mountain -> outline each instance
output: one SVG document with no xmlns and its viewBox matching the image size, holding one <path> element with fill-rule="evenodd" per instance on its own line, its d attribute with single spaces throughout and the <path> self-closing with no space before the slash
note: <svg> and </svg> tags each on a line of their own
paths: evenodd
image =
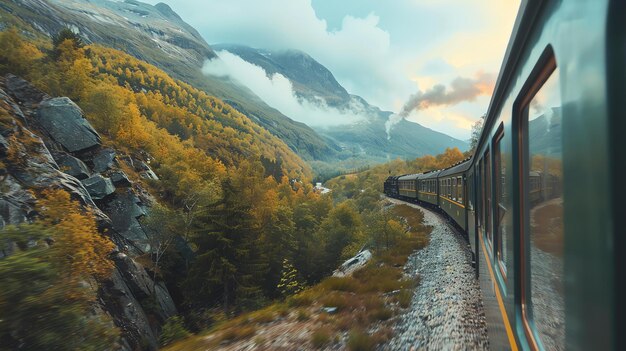
<svg viewBox="0 0 626 351">
<path fill-rule="evenodd" d="M 336 80 L 331 71 L 305 53 L 297 50 L 271 51 L 234 44 L 218 44 L 211 47 L 216 51 L 225 50 L 237 55 L 246 61 L 254 64 L 264 69 L 268 75 L 278 73 L 286 77 L 292 82 L 294 90 L 297 96 L 313 101 L 318 98 L 324 99 L 329 106 L 342 107 L 348 104 L 351 100 L 350 94 Z"/>
<path fill-rule="evenodd" d="M 322 99 L 328 106 L 344 111 L 349 111 L 366 117 L 360 122 L 331 128 L 313 127 L 317 132 L 338 144 L 345 151 L 341 154 L 378 161 L 398 157 L 417 157 L 429 154 L 434 155 L 442 152 L 448 147 L 456 147 L 465 151 L 469 144 L 416 123 L 405 120 L 394 126 L 389 139 L 386 132 L 385 123 L 392 112 L 382 111 L 377 107 L 369 104 L 365 99 L 351 94 L 336 80 L 331 71 L 306 53 L 296 50 L 273 51 L 232 44 L 211 45 L 215 51 L 225 50 L 237 55 L 246 61 L 264 69 L 268 75 L 279 73 L 291 81 L 296 96 L 314 103 Z"/>
<path fill-rule="evenodd" d="M 168 5 L 161 3 L 154 6 L 133 0 L 118 1 L 108 0 L 16 0 L 0 2 L 0 29 L 9 26 L 15 26 L 31 37 L 48 38 L 53 36 L 64 28 L 69 28 L 78 33 L 86 43 L 96 43 L 123 51 L 162 69 L 172 76 L 225 101 L 281 139 L 293 150 L 306 159 L 324 159 L 333 158 L 339 147 L 319 135 L 305 124 L 294 121 L 268 105 L 248 89 L 237 82 L 229 79 L 202 75 L 201 69 L 205 60 L 215 58 L 215 53 L 194 28 L 183 21 Z"/>
</svg>

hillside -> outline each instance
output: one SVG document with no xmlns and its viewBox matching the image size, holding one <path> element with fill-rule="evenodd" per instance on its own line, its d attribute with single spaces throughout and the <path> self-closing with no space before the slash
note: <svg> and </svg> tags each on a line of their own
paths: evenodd
<svg viewBox="0 0 626 351">
<path fill-rule="evenodd" d="M 64 28 L 68 27 L 77 32 L 86 43 L 96 43 L 123 51 L 135 57 L 158 67 L 172 76 L 225 101 L 281 139 L 293 150 L 306 159 L 328 159 L 336 153 L 337 148 L 304 124 L 295 122 L 269 106 L 249 90 L 238 83 L 228 79 L 202 75 L 201 68 L 204 61 L 215 57 L 214 52 L 193 28 L 187 24 L 165 4 L 161 3 L 154 6 L 133 0 L 121 1 L 98 0 L 94 1 L 82 0 L 42 0 L 38 1 L 18 0 L 0 4 L 0 27 L 16 26 L 30 37 L 49 38 Z"/>
<path fill-rule="evenodd" d="M 281 141 L 221 101 L 172 78 L 155 67 L 116 50 L 81 43 L 79 38 L 66 30 L 53 43 L 31 42 L 12 29 L 0 33 L 0 73 L 0 284 L 1 341 L 10 348 L 70 350 L 83 349 L 154 350 L 188 329 L 198 332 L 243 311 L 255 309 L 282 295 L 279 284 L 286 262 L 297 270 L 301 282 L 314 283 L 334 269 L 345 255 L 352 255 L 365 241 L 359 213 L 349 204 L 337 204 L 313 191 L 308 166 Z"/>
<path fill-rule="evenodd" d="M 317 132 L 333 141 L 342 148 L 344 158 L 350 157 L 373 162 L 383 162 L 390 158 L 408 158 L 440 153 L 449 147 L 457 147 L 462 150 L 469 148 L 466 142 L 456 139 L 413 122 L 403 120 L 395 126 L 389 139 L 386 132 L 385 123 L 392 112 L 382 111 L 359 96 L 349 94 L 337 81 L 329 70 L 306 53 L 295 50 L 275 51 L 252 48 L 240 45 L 228 44 L 221 44 L 212 46 L 216 51 L 225 50 L 237 55 L 246 61 L 264 69 L 268 75 L 279 73 L 291 81 L 296 95 L 314 104 L 322 98 L 326 105 L 342 111 L 349 111 L 364 118 L 358 122 L 330 128 L 315 127 Z"/>
</svg>

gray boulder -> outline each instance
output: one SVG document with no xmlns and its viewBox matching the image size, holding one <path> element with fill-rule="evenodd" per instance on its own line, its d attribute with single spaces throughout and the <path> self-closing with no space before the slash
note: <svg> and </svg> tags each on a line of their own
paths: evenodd
<svg viewBox="0 0 626 351">
<path fill-rule="evenodd" d="M 84 117 L 82 110 L 72 101 L 66 97 L 61 97 L 44 100 L 39 106 L 37 113 L 37 119 L 42 128 L 57 142 L 70 152 L 76 152 L 91 148 L 100 145 L 101 141 L 98 134 Z"/>
<path fill-rule="evenodd" d="M 148 164 L 142 161 L 141 161 L 137 164 L 136 169 L 140 172 L 140 176 L 145 179 L 158 180 L 160 179 L 158 177 L 148 165 Z"/>
<path fill-rule="evenodd" d="M 12 74 L 7 74 L 5 77 L 5 83 L 7 91 L 18 101 L 23 104 L 31 107 L 39 103 L 43 100 L 50 97 L 40 90 L 34 87 L 33 85 L 21 78 Z"/>
<path fill-rule="evenodd" d="M 158 340 L 153 330 L 148 317 L 144 311 L 140 303 L 135 297 L 125 281 L 121 273 L 119 268 L 117 268 L 109 281 L 104 282 L 101 286 L 103 294 L 100 295 L 103 301 L 107 311 L 115 320 L 117 325 L 123 332 L 123 337 L 126 343 L 137 346 L 132 349 L 154 350 L 158 350 Z"/>
<path fill-rule="evenodd" d="M 92 199 L 97 200 L 102 199 L 111 194 L 115 192 L 115 188 L 113 184 L 110 179 L 97 174 L 93 176 L 82 181 L 83 184 L 89 193 Z"/>
<path fill-rule="evenodd" d="M 155 284 L 151 277 L 143 266 L 139 264 L 126 254 L 122 253 L 118 253 L 115 257 L 115 262 L 127 285 L 130 289 L 132 293 L 139 301 L 150 297 L 154 297 L 157 304 L 154 308 L 154 312 L 156 312 L 163 321 L 177 313 L 176 308 L 168 291 L 160 282 Z"/>
<path fill-rule="evenodd" d="M 96 153 L 92 160 L 94 167 L 93 172 L 100 173 L 112 168 L 114 164 L 116 155 L 115 150 L 107 148 L 101 150 Z"/>
<path fill-rule="evenodd" d="M 112 220 L 112 227 L 124 240 L 132 245 L 129 249 L 136 254 L 142 254 L 149 251 L 150 247 L 147 236 L 137 219 L 145 215 L 146 211 L 140 199 L 132 192 L 129 190 L 122 193 L 116 193 L 106 204 L 102 209 Z"/>
<path fill-rule="evenodd" d="M 73 176 L 80 180 L 88 178 L 91 174 L 88 167 L 79 159 L 72 156 L 68 154 L 63 153 L 58 155 L 55 159 L 61 170 L 65 173 Z"/>
<path fill-rule="evenodd" d="M 111 174 L 110 177 L 111 180 L 116 187 L 130 187 L 132 184 L 128 177 L 127 176 L 123 171 L 116 171 Z"/>
</svg>

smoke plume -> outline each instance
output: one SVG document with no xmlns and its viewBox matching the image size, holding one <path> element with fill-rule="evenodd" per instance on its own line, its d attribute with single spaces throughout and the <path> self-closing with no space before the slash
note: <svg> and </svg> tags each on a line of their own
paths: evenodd
<svg viewBox="0 0 626 351">
<path fill-rule="evenodd" d="M 474 101 L 478 96 L 491 94 L 495 83 L 494 76 L 488 73 L 480 72 L 473 78 L 457 77 L 450 83 L 451 89 L 447 89 L 444 85 L 439 84 L 424 92 L 420 91 L 412 95 L 404 105 L 399 114 L 391 114 L 385 125 L 389 141 L 391 138 L 391 131 L 393 127 L 403 119 L 409 116 L 412 111 L 417 111 L 429 108 L 435 106 L 448 106 L 457 104 L 464 101 Z"/>
</svg>

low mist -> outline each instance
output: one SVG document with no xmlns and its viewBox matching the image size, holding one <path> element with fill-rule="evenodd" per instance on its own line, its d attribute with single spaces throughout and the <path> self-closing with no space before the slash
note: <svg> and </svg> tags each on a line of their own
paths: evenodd
<svg viewBox="0 0 626 351">
<path fill-rule="evenodd" d="M 297 96 L 289 79 L 278 73 L 268 75 L 262 67 L 255 65 L 228 51 L 223 50 L 217 52 L 218 58 L 204 62 L 203 74 L 221 77 L 229 77 L 245 85 L 270 106 L 275 108 L 292 119 L 316 127 L 329 127 L 352 124 L 366 119 L 366 115 L 361 106 L 352 103 L 349 109 L 341 110 L 328 106 L 322 98 L 312 101 Z"/>
</svg>

